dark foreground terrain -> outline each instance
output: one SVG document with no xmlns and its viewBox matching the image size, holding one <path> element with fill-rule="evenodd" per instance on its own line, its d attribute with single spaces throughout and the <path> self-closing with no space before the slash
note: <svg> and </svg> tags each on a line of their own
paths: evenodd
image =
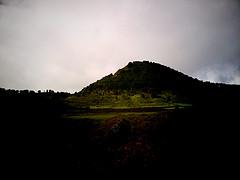
<svg viewBox="0 0 240 180">
<path fill-rule="evenodd" d="M 177 107 L 165 108 L 148 108 L 147 111 L 136 109 L 121 110 L 101 109 L 96 110 L 82 109 L 72 109 L 66 105 L 64 100 L 70 94 L 48 92 L 44 93 L 21 92 L 1 90 L 1 123 L 3 143 L 2 150 L 4 171 L 9 173 L 33 177 L 45 176 L 49 173 L 54 176 L 79 177 L 102 177 L 120 177 L 139 176 L 158 177 L 175 175 L 179 173 L 183 175 L 189 175 L 189 172 L 194 172 L 196 176 L 208 173 L 224 173 L 237 159 L 237 147 L 239 143 L 238 133 L 239 129 L 238 123 L 239 115 L 237 103 L 234 99 L 221 101 L 223 103 L 214 103 L 209 100 L 189 107 L 181 108 Z"/>
</svg>

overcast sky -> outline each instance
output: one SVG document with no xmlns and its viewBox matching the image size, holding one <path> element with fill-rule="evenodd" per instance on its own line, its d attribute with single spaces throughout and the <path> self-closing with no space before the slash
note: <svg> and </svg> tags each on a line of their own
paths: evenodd
<svg viewBox="0 0 240 180">
<path fill-rule="evenodd" d="M 113 73 L 124 66 L 130 61 L 137 60 L 147 60 L 157 62 L 171 67 L 186 74 L 205 80 L 240 84 L 240 1 L 236 0 L 0 0 L 0 87 L 19 89 L 27 89 L 40 90 L 49 89 L 73 92 L 81 90 L 85 86 L 108 74 Z"/>
</svg>

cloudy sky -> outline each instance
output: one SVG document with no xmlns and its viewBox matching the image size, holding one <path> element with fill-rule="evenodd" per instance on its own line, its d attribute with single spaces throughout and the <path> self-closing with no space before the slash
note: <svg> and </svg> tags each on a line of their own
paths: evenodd
<svg viewBox="0 0 240 180">
<path fill-rule="evenodd" d="M 80 90 L 85 86 L 110 73 L 126 65 L 129 61 L 140 60 L 147 60 L 157 62 L 171 67 L 191 76 L 210 81 L 240 84 L 240 0 L 235 0 L 0 0 L 0 87 L 19 89 L 49 89 L 74 92 Z"/>
</svg>

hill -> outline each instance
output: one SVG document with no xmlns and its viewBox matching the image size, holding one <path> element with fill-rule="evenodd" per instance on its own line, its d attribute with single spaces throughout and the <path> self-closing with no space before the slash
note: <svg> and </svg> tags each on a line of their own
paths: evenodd
<svg viewBox="0 0 240 180">
<path fill-rule="evenodd" d="M 123 90 L 127 90 L 131 92 L 138 92 L 138 91 L 154 93 L 158 93 L 164 90 L 169 90 L 169 89 L 178 91 L 184 88 L 187 88 L 194 83 L 198 83 L 198 81 L 193 79 L 190 77 L 168 67 L 159 64 L 146 61 L 141 62 L 136 60 L 135 62 L 131 62 L 126 66 L 118 71 L 114 74 L 111 74 L 92 84 L 83 89 L 80 93 L 84 95 L 92 92 L 93 91 L 98 91 L 100 90 L 117 92 Z"/>
<path fill-rule="evenodd" d="M 123 68 L 118 70 L 116 73 L 108 75 L 84 88 L 73 96 L 69 97 L 68 100 L 69 104 L 76 107 L 104 108 L 118 108 L 141 107 L 159 107 L 174 106 L 183 107 L 201 103 L 207 98 L 208 101 L 216 102 L 218 98 L 227 100 L 229 98 L 235 98 L 239 93 L 240 88 L 236 85 L 229 85 L 218 83 L 212 83 L 200 81 L 182 73 L 160 64 L 146 61 L 141 62 L 136 60 L 135 62 L 131 62 Z"/>
<path fill-rule="evenodd" d="M 170 68 L 156 63 L 152 63 L 147 61 L 139 62 L 141 61 L 134 61 L 136 62 L 131 62 L 123 68 L 118 70 L 115 74 L 108 75 L 84 88 L 83 90 L 76 94 L 75 98 L 73 97 L 69 98 L 70 104 L 75 102 L 80 107 L 111 107 L 118 108 L 130 107 L 169 106 L 178 103 L 182 103 L 189 104 L 191 99 L 186 96 L 190 93 L 185 91 L 190 89 L 192 84 L 198 85 L 199 81 L 185 75 Z"/>
</svg>

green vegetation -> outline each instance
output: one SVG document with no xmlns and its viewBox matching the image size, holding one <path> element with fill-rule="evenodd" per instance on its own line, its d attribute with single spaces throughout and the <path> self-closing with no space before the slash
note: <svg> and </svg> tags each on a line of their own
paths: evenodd
<svg viewBox="0 0 240 180">
<path fill-rule="evenodd" d="M 134 94 L 126 92 L 128 91 L 124 91 L 120 94 L 114 94 L 113 92 L 103 93 L 100 95 L 97 93 L 93 92 L 85 96 L 71 96 L 66 99 L 66 102 L 71 106 L 77 108 L 81 108 L 88 107 L 92 109 L 117 108 L 116 109 L 132 108 L 149 107 L 165 107 L 170 106 L 168 107 L 177 106 L 190 106 L 191 104 L 186 102 L 186 103 L 182 102 L 179 100 L 177 98 L 171 91 L 165 91 L 160 94 L 156 95 L 156 97 L 151 97 L 153 96 L 149 93 L 139 93 L 141 92 Z"/>
<path fill-rule="evenodd" d="M 106 114 L 101 113 L 97 114 L 97 113 L 88 114 L 90 113 L 87 113 L 83 114 L 79 114 L 67 116 L 65 115 L 66 116 L 62 116 L 67 119 L 73 119 L 77 120 L 84 119 L 102 120 L 107 119 L 114 117 L 118 115 L 118 113 L 104 113 Z"/>
<path fill-rule="evenodd" d="M 63 118 L 68 119 L 73 119 L 77 120 L 84 119 L 101 120 L 106 120 L 112 118 L 121 116 L 122 117 L 136 116 L 143 115 L 150 115 L 157 114 L 157 112 L 106 112 L 104 113 L 86 113 L 78 114 L 64 115 Z"/>
<path fill-rule="evenodd" d="M 162 65 L 145 61 L 143 62 L 136 62 L 130 63 L 125 67 L 117 71 L 114 75 L 111 74 L 99 80 L 85 88 L 80 92 L 75 94 L 67 98 L 66 101 L 71 107 L 76 108 L 88 108 L 95 109 L 114 108 L 121 109 L 125 108 L 158 107 L 167 107 L 178 106 L 180 107 L 191 106 L 191 102 L 186 92 L 182 90 L 192 83 L 193 79 L 181 73 Z M 196 85 L 198 81 L 194 81 Z"/>
</svg>

